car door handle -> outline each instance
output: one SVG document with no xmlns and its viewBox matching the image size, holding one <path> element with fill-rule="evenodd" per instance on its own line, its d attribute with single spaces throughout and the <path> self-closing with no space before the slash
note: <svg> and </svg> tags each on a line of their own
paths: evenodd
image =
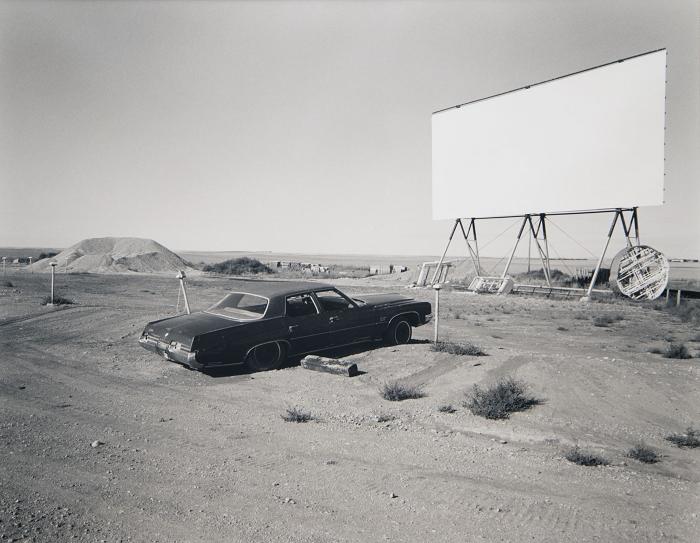
<svg viewBox="0 0 700 543">
<path fill-rule="evenodd" d="M 300 325 L 291 325 L 287 327 L 289 328 L 288 329 L 289 333 L 293 333 L 298 327 Z"/>
<path fill-rule="evenodd" d="M 333 323 L 339 320 L 339 317 L 337 316 L 332 316 L 329 318 L 329 322 L 332 323 Z"/>
</svg>

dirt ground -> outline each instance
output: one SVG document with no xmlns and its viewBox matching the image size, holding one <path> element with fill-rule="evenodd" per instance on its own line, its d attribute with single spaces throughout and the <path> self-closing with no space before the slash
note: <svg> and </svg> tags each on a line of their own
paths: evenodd
<svg viewBox="0 0 700 543">
<path fill-rule="evenodd" d="M 489 354 L 483 358 L 431 352 L 432 325 L 416 329 L 412 344 L 393 348 L 368 346 L 341 354 L 353 359 L 365 374 L 350 379 L 295 367 L 252 375 L 238 370 L 212 376 L 187 370 L 140 348 L 136 340 L 146 322 L 174 314 L 178 288 L 173 278 L 154 276 L 58 275 L 57 290 L 77 303 L 61 310 L 39 306 L 47 290 L 47 275 L 20 273 L 7 277 L 14 286 L 0 288 L 0 541 L 225 541 L 229 542 L 436 541 L 697 541 L 700 509 L 700 450 L 677 448 L 663 438 L 700 422 L 700 360 L 670 360 L 647 351 L 681 340 L 698 356 L 697 330 L 661 311 L 622 302 L 589 303 L 515 297 L 472 296 L 444 290 L 441 299 L 441 334 L 446 339 L 475 342 Z M 501 422 L 473 416 L 462 404 L 473 384 L 489 384 L 504 375 L 522 379 L 543 403 Z M 235 280 L 202 278 L 191 281 L 190 298 L 195 311 L 215 302 Z M 393 403 L 379 397 L 380 385 L 394 379 L 424 386 L 425 398 Z M 433 292 L 359 280 L 342 282 L 347 293 L 397 291 L 432 301 Z M 606 456 L 610 466 L 582 467 L 566 461 L 562 453 L 574 444 Z M 662 454 L 661 462 L 648 466 L 626 456 L 627 449 L 642 441 Z M 307 424 L 286 423 L 279 415 L 296 405 L 316 417 Z M 607 327 L 594 327 L 593 318 L 607 313 L 624 317 Z M 453 404 L 455 414 L 437 412 L 442 404 Z"/>
</svg>

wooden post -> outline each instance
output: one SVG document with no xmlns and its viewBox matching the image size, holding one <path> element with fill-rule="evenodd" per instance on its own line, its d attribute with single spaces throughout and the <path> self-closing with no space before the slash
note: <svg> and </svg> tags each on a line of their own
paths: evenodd
<svg viewBox="0 0 700 543">
<path fill-rule="evenodd" d="M 306 355 L 301 361 L 301 366 L 306 369 L 336 374 L 351 377 L 359 374 L 359 372 L 356 364 L 350 361 L 347 361 L 312 355 Z"/>
<path fill-rule="evenodd" d="M 458 225 L 461 225 L 461 220 L 457 219 L 454 224 L 446 246 L 444 251 L 440 259 L 432 278 L 431 284 L 435 283 L 438 277 L 439 272 L 441 268 L 450 245 Z"/>
<path fill-rule="evenodd" d="M 51 295 L 50 304 L 47 304 L 53 306 L 54 304 L 54 274 L 57 263 L 53 262 L 50 263 L 51 269 Z"/>
<path fill-rule="evenodd" d="M 680 287 L 677 291 L 676 298 L 676 307 L 680 306 L 681 302 L 681 290 Z"/>
<path fill-rule="evenodd" d="M 433 286 L 435 293 L 435 309 L 434 332 L 434 343 L 437 344 L 439 337 L 439 294 L 441 287 L 440 283 Z"/>
</svg>

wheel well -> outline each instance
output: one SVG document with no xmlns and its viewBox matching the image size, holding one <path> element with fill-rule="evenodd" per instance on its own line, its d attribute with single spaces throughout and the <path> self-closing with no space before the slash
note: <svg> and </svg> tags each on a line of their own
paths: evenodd
<svg viewBox="0 0 700 543">
<path fill-rule="evenodd" d="M 389 322 L 388 326 L 390 326 L 399 319 L 405 320 L 409 322 L 413 327 L 421 325 L 419 314 L 416 312 L 406 312 L 408 313 L 403 313 L 393 316 Z"/>
<path fill-rule="evenodd" d="M 284 340 L 271 340 L 273 341 L 268 341 L 256 344 L 250 347 L 247 351 L 245 355 L 246 360 L 250 353 L 255 349 L 260 346 L 274 343 L 275 344 L 279 344 L 282 350 L 282 355 L 285 356 L 289 351 L 290 346 L 288 341 Z"/>
</svg>

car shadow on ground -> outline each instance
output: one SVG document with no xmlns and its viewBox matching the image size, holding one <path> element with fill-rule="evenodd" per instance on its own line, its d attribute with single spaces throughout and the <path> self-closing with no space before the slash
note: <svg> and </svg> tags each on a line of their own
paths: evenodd
<svg viewBox="0 0 700 543">
<path fill-rule="evenodd" d="M 317 353 L 320 356 L 340 359 L 384 348 L 389 348 L 393 347 L 383 342 L 367 342 L 338 348 L 330 349 Z M 209 369 L 202 372 L 206 375 L 213 378 L 232 377 L 236 376 L 253 375 L 259 372 L 249 369 L 246 365 L 242 364 L 241 365 Z M 299 365 L 303 356 L 290 356 L 284 364 L 281 369 L 287 368 Z M 428 344 L 432 341 L 425 339 L 411 339 L 408 344 Z M 359 371 L 357 375 L 361 375 L 367 372 Z"/>
</svg>

